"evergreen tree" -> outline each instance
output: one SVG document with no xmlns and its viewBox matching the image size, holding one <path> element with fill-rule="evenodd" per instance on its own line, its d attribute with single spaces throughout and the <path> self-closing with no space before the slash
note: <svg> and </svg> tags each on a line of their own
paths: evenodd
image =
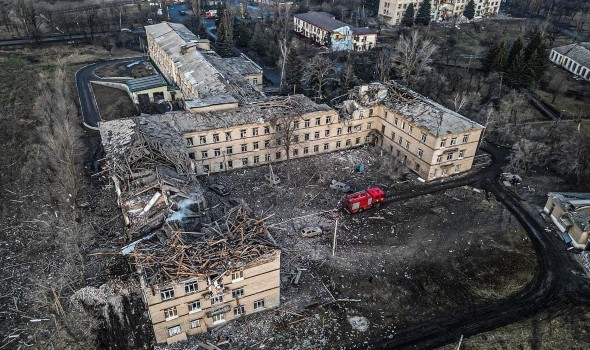
<svg viewBox="0 0 590 350">
<path fill-rule="evenodd" d="M 505 74 L 507 84 L 516 87 L 528 87 L 532 81 L 531 78 L 532 77 L 531 70 L 526 61 L 524 56 L 524 52 L 520 51 L 514 58 L 510 63 L 506 69 Z"/>
<path fill-rule="evenodd" d="M 301 81 L 303 70 L 303 63 L 297 50 L 295 47 L 291 47 L 288 53 L 285 65 L 285 76 L 284 93 L 291 93 L 296 92 L 301 90 Z"/>
<path fill-rule="evenodd" d="M 501 41 L 500 43 L 497 43 L 489 49 L 485 59 L 483 68 L 486 73 L 489 73 L 493 71 L 503 71 L 506 65 L 507 55 L 507 48 L 505 42 Z"/>
<path fill-rule="evenodd" d="M 505 69 L 512 65 L 517 56 L 521 54 L 523 50 L 524 46 L 521 38 L 519 36 L 513 43 L 507 56 L 506 62 Z"/>
<path fill-rule="evenodd" d="M 401 23 L 402 26 L 410 27 L 413 26 L 414 22 L 414 8 L 413 4 L 409 4 L 409 5 L 403 15 L 403 17 Z"/>
<path fill-rule="evenodd" d="M 539 81 L 542 77 L 547 67 L 546 61 L 547 51 L 547 47 L 545 44 L 544 39 L 540 32 L 536 32 L 524 50 L 524 58 L 526 63 L 530 70 L 530 80 L 535 83 Z"/>
<path fill-rule="evenodd" d="M 475 5 L 474 0 L 469 0 L 464 10 L 463 15 L 470 20 L 471 20 L 474 18 L 475 14 Z"/>
<path fill-rule="evenodd" d="M 216 49 L 220 56 L 225 57 L 229 57 L 234 56 L 234 42 L 233 37 L 234 15 L 232 10 L 228 8 L 225 3 L 221 3 L 218 10 L 219 22 L 217 28 L 217 32 Z"/>
<path fill-rule="evenodd" d="M 430 22 L 431 16 L 431 1 L 429 0 L 423 0 L 418 9 L 414 23 L 418 25 L 421 25 L 428 26 Z"/>
</svg>

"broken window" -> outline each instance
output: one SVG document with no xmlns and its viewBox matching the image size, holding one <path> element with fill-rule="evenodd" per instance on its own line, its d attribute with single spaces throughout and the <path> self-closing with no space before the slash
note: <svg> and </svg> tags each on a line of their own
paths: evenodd
<svg viewBox="0 0 590 350">
<path fill-rule="evenodd" d="M 347 133 L 352 133 L 352 126 L 348 126 L 347 129 Z"/>
<path fill-rule="evenodd" d="M 174 298 L 174 292 L 173 288 L 170 288 L 160 291 L 161 300 L 164 301 L 164 300 L 168 300 Z"/>
<path fill-rule="evenodd" d="M 386 128 L 385 126 L 382 126 L 381 130 L 382 134 L 385 134 Z"/>
<path fill-rule="evenodd" d="M 358 124 L 360 125 L 356 125 L 354 128 L 356 129 L 354 130 L 358 132 L 362 131 L 362 125 Z"/>
<path fill-rule="evenodd" d="M 464 135 L 462 141 L 463 143 L 467 143 L 469 138 L 469 135 Z"/>
<path fill-rule="evenodd" d="M 214 149 L 214 156 L 216 157 L 221 156 L 221 149 Z"/>
<path fill-rule="evenodd" d="M 292 153 L 294 157 L 298 156 L 298 149 L 293 149 L 293 152 Z"/>
<path fill-rule="evenodd" d="M 276 130 L 276 132 L 280 132 L 281 130 L 281 126 L 282 128 L 281 124 L 277 124 L 275 128 Z"/>
<path fill-rule="evenodd" d="M 347 146 L 351 146 L 351 139 L 347 139 L 345 145 Z"/>
<path fill-rule="evenodd" d="M 218 304 L 223 302 L 223 295 L 219 295 L 211 297 L 211 305 L 213 305 Z"/>
<path fill-rule="evenodd" d="M 264 147 L 266 148 L 270 148 L 271 146 L 271 141 L 269 140 L 265 140 L 264 143 Z"/>
<path fill-rule="evenodd" d="M 228 169 L 234 168 L 233 167 L 233 162 L 232 160 L 228 160 L 227 163 L 227 165 Z"/>
<path fill-rule="evenodd" d="M 168 332 L 170 338 L 171 337 L 173 336 L 181 333 L 181 328 L 179 324 L 178 326 L 176 326 L 168 328 Z"/>
<path fill-rule="evenodd" d="M 303 150 L 303 154 L 308 154 L 309 152 L 309 147 L 304 147 Z"/>
<path fill-rule="evenodd" d="M 270 134 L 270 127 L 268 126 L 264 126 L 264 134 Z"/>
<path fill-rule="evenodd" d="M 436 163 L 440 163 L 442 160 L 442 156 L 440 155 L 438 155 L 436 159 Z"/>
<path fill-rule="evenodd" d="M 342 135 L 342 128 L 337 128 L 337 135 Z"/>
<path fill-rule="evenodd" d="M 414 171 L 419 171 L 420 169 L 420 164 L 416 163 L 414 169 L 416 170 Z"/>
<path fill-rule="evenodd" d="M 402 137 L 400 136 L 398 139 L 398 144 L 400 144 L 401 145 L 403 141 Z"/>
<path fill-rule="evenodd" d="M 311 134 L 308 133 L 304 134 L 304 139 L 305 141 L 309 141 L 310 137 L 310 135 Z"/>
<path fill-rule="evenodd" d="M 294 135 L 293 137 L 293 141 L 294 143 L 298 143 L 299 141 L 299 135 Z"/>
<path fill-rule="evenodd" d="M 461 168 L 461 164 L 457 164 L 455 167 L 455 172 L 460 172 Z"/>
<path fill-rule="evenodd" d="M 200 301 L 194 301 L 188 304 L 189 313 L 193 313 L 201 310 L 201 305 Z"/>
<path fill-rule="evenodd" d="M 230 141 L 232 140 L 231 133 L 232 132 L 225 132 L 225 139 L 226 141 Z"/>
<path fill-rule="evenodd" d="M 356 145 L 360 144 L 361 140 L 360 136 L 359 138 L 358 136 L 355 141 L 355 144 L 358 144 Z"/>
<path fill-rule="evenodd" d="M 401 125 L 402 130 L 405 130 L 405 126 L 406 124 L 404 120 L 402 123 L 402 127 Z"/>
<path fill-rule="evenodd" d="M 259 142 L 254 142 L 253 145 L 253 150 L 255 151 L 259 150 Z"/>
<path fill-rule="evenodd" d="M 330 130 L 325 130 L 325 137 L 329 137 L 330 135 Z"/>
<path fill-rule="evenodd" d="M 243 152 L 247 152 L 247 144 L 242 144 L 241 147 L 241 151 Z"/>
<path fill-rule="evenodd" d="M 240 129 L 240 136 L 241 138 L 245 138 L 246 136 L 247 129 L 246 131 L 246 129 L 242 129 L 241 131 Z"/>
<path fill-rule="evenodd" d="M 243 314 L 245 314 L 245 309 L 244 305 L 240 305 L 240 306 L 234 308 L 233 310 L 234 316 L 239 316 Z"/>
<path fill-rule="evenodd" d="M 252 128 L 252 135 L 254 136 L 258 136 L 258 128 Z"/>
<path fill-rule="evenodd" d="M 451 145 L 456 145 L 457 143 L 457 138 L 455 137 L 454 136 L 451 140 L 450 145 L 453 146 Z"/>
<path fill-rule="evenodd" d="M 200 141 L 200 144 L 206 144 L 206 136 L 201 136 L 199 137 Z"/>
<path fill-rule="evenodd" d="M 459 159 L 463 159 L 465 154 L 465 150 L 461 150 L 459 153 L 458 157 Z"/>
<path fill-rule="evenodd" d="M 395 132 L 392 132 L 391 135 L 391 139 L 394 140 L 395 140 L 395 136 L 396 136 Z"/>
<path fill-rule="evenodd" d="M 190 326 L 192 329 L 197 328 L 201 327 L 200 326 L 200 319 L 195 319 L 197 320 L 191 320 L 190 322 Z"/>
<path fill-rule="evenodd" d="M 387 121 L 388 116 L 388 112 L 386 112 L 388 111 L 384 112 L 384 117 Z"/>
<path fill-rule="evenodd" d="M 423 151 L 424 150 L 420 149 L 418 151 L 418 157 L 421 158 L 423 157 Z"/>
<path fill-rule="evenodd" d="M 258 84 L 258 79 L 257 78 L 253 78 L 253 84 L 256 85 Z"/>
<path fill-rule="evenodd" d="M 228 155 L 232 155 L 233 153 L 233 146 L 227 146 L 226 149 L 226 154 Z"/>
<path fill-rule="evenodd" d="M 448 153 L 446 159 L 448 160 L 452 160 L 453 156 L 453 153 Z"/>
<path fill-rule="evenodd" d="M 315 126 L 320 126 L 321 124 L 321 118 L 316 118 L 315 121 Z"/>
<path fill-rule="evenodd" d="M 281 157 L 281 152 L 279 151 L 280 152 L 276 152 L 275 157 L 276 159 L 280 159 Z"/>
<path fill-rule="evenodd" d="M 397 127 L 398 123 L 398 118 L 395 118 L 394 121 L 394 123 Z"/>
<path fill-rule="evenodd" d="M 164 310 L 165 319 L 167 320 L 175 318 L 178 316 L 176 306 L 173 307 L 165 309 Z"/>
<path fill-rule="evenodd" d="M 305 128 L 309 128 L 310 124 L 310 120 L 304 120 L 304 126 Z"/>
<path fill-rule="evenodd" d="M 203 165 L 203 172 L 205 173 L 209 173 L 210 171 L 209 165 Z"/>
<path fill-rule="evenodd" d="M 187 146 L 191 146 L 195 145 L 193 143 L 193 139 L 192 137 L 190 138 L 186 138 L 186 144 Z"/>
<path fill-rule="evenodd" d="M 218 314 L 213 316 L 212 319 L 213 319 L 213 323 L 216 324 L 220 323 L 225 322 L 225 316 L 222 312 L 222 314 Z"/>
<path fill-rule="evenodd" d="M 208 151 L 206 150 L 202 151 L 201 152 L 201 158 L 203 159 L 207 159 L 208 157 Z"/>
<path fill-rule="evenodd" d="M 409 141 L 406 141 L 405 148 L 408 149 L 409 149 L 410 145 Z"/>
<path fill-rule="evenodd" d="M 299 129 L 299 121 L 293 121 L 293 128 L 295 129 Z"/>
<path fill-rule="evenodd" d="M 323 150 L 324 149 L 325 150 L 329 150 L 329 143 L 328 143 L 324 144 Z"/>
<path fill-rule="evenodd" d="M 217 164 L 216 165 L 218 171 L 223 170 L 223 162 L 220 162 Z"/>
<path fill-rule="evenodd" d="M 390 152 L 393 153 L 393 146 L 392 145 L 388 146 L 390 147 Z"/>
<path fill-rule="evenodd" d="M 195 159 L 195 153 L 194 152 L 190 152 L 189 154 L 189 158 L 191 159 Z"/>
<path fill-rule="evenodd" d="M 260 157 L 258 156 L 254 156 L 253 160 L 254 164 L 259 164 L 260 160 Z"/>
<path fill-rule="evenodd" d="M 336 144 L 336 148 L 340 148 L 341 146 L 341 141 L 337 141 Z"/>
<path fill-rule="evenodd" d="M 314 145 L 313 148 L 314 153 L 315 152 L 319 152 L 319 145 Z"/>
<path fill-rule="evenodd" d="M 189 282 L 185 283 L 185 293 L 188 294 L 193 293 L 198 291 L 198 285 L 197 281 L 191 281 L 193 282 Z"/>
<path fill-rule="evenodd" d="M 367 130 L 370 130 L 372 127 L 372 123 L 370 122 L 368 123 L 367 124 Z"/>
<path fill-rule="evenodd" d="M 232 282 L 238 281 L 244 279 L 243 270 L 239 270 L 241 271 L 237 271 L 233 272 L 231 278 L 232 278 Z"/>
<path fill-rule="evenodd" d="M 372 116 L 373 114 L 373 109 L 369 109 L 369 116 Z"/>
<path fill-rule="evenodd" d="M 408 134 L 411 134 L 413 130 L 413 126 L 409 126 L 408 130 Z"/>
<path fill-rule="evenodd" d="M 271 158 L 271 156 L 268 152 L 266 155 L 265 153 L 265 162 L 270 162 Z"/>
<path fill-rule="evenodd" d="M 218 142 L 220 141 L 219 136 L 219 134 L 215 133 L 217 134 L 213 134 L 213 142 Z"/>
<path fill-rule="evenodd" d="M 317 130 L 314 134 L 314 138 L 317 139 L 321 138 L 320 137 L 320 132 L 318 131 Z"/>
<path fill-rule="evenodd" d="M 424 133 L 421 133 L 421 140 L 422 142 L 426 142 L 426 137 L 428 136 Z"/>
<path fill-rule="evenodd" d="M 440 143 L 440 147 L 442 148 L 446 147 L 446 139 L 442 139 Z"/>
<path fill-rule="evenodd" d="M 243 166 L 247 166 L 248 164 L 248 158 L 242 158 L 242 164 Z"/>
<path fill-rule="evenodd" d="M 331 116 L 327 116 L 326 119 L 326 124 L 330 124 L 331 122 Z"/>
<path fill-rule="evenodd" d="M 259 309 L 264 308 L 264 299 L 260 299 L 262 300 L 258 300 L 254 302 L 254 310 L 255 310 Z"/>
<path fill-rule="evenodd" d="M 232 298 L 238 298 L 243 297 L 245 293 L 244 292 L 244 287 L 242 287 L 232 290 Z"/>
</svg>

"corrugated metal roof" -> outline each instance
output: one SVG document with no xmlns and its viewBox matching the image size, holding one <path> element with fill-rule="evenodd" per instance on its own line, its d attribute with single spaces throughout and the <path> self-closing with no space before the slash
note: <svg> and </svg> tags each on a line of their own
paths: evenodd
<svg viewBox="0 0 590 350">
<path fill-rule="evenodd" d="M 126 81 L 125 83 L 128 87 L 131 92 L 136 92 L 150 89 L 164 86 L 168 86 L 166 81 L 159 73 L 154 75 L 146 76 L 147 77 L 138 78 Z"/>
<path fill-rule="evenodd" d="M 575 43 L 554 48 L 553 49 L 554 51 L 571 59 L 577 63 L 581 65 L 586 67 L 590 67 L 590 51 L 585 47 Z"/>
</svg>

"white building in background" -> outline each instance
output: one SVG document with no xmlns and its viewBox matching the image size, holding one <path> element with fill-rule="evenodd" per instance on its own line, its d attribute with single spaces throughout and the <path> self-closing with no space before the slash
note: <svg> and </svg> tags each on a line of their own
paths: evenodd
<svg viewBox="0 0 590 350">
<path fill-rule="evenodd" d="M 586 47 L 590 47 L 590 43 L 579 44 L 575 43 L 558 47 L 552 49 L 549 56 L 550 61 L 562 67 L 572 73 L 590 82 L 590 50 Z"/>
<path fill-rule="evenodd" d="M 385 23 L 391 25 L 399 25 L 409 5 L 413 3 L 416 15 L 421 2 L 421 0 L 380 0 L 378 13 Z M 449 19 L 462 14 L 469 0 L 433 0 L 431 3 L 431 19 L 436 21 L 440 20 Z M 497 15 L 499 11 L 501 0 L 474 0 L 475 6 L 475 16 L 480 17 Z"/>
</svg>

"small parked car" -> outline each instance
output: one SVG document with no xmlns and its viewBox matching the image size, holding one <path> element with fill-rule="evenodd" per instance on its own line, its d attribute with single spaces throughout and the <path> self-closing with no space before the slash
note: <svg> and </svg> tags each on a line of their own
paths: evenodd
<svg viewBox="0 0 590 350">
<path fill-rule="evenodd" d="M 322 228 L 318 226 L 308 226 L 310 227 L 305 227 L 301 229 L 301 236 L 305 238 L 315 237 L 321 235 L 323 232 Z"/>
<path fill-rule="evenodd" d="M 330 188 L 338 190 L 342 192 L 346 193 L 350 191 L 350 186 L 345 183 L 334 180 L 333 179 L 330 185 Z"/>
<path fill-rule="evenodd" d="M 275 174 L 272 174 L 272 177 L 271 174 L 265 174 L 264 177 L 267 181 L 273 185 L 277 185 L 281 183 L 281 181 L 279 177 Z"/>
<path fill-rule="evenodd" d="M 214 184 L 210 186 L 209 185 L 209 189 L 214 192 L 221 196 L 225 196 L 229 195 L 229 191 L 226 188 L 226 187 L 220 184 Z"/>
</svg>

